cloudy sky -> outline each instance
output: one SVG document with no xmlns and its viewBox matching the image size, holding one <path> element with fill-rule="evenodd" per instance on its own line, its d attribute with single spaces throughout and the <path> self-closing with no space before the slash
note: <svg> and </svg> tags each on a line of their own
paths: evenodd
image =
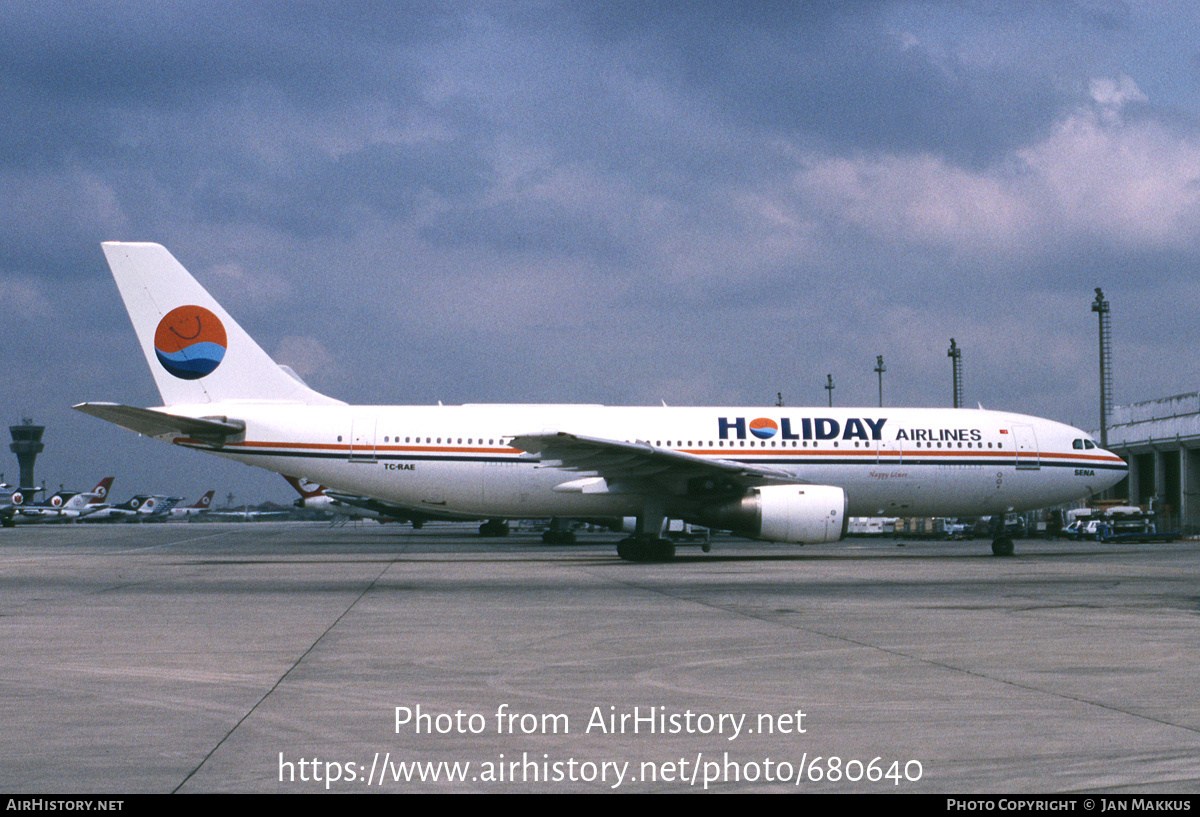
<svg viewBox="0 0 1200 817">
<path fill-rule="evenodd" d="M 112 472 L 118 499 L 140 490 L 291 500 L 280 478 L 143 439 L 68 409 L 80 400 L 159 403 L 98 244 L 109 239 L 163 242 L 274 356 L 327 394 L 358 403 L 565 402 L 773 405 L 825 404 L 826 375 L 833 374 L 838 405 L 876 403 L 875 355 L 885 355 L 885 402 L 894 405 L 950 405 L 950 337 L 963 347 L 966 401 L 1097 427 L 1097 320 L 1089 308 L 1099 285 L 1112 304 L 1117 404 L 1198 390 L 1196 306 L 1200 296 L 1200 55 L 1196 6 L 1186 2 L 547 2 L 0 2 L 0 312 L 9 367 L 0 389 L 7 424 L 29 415 L 48 426 L 37 478 L 79 489 Z M 16 459 L 5 451 L 5 477 L 16 477 Z"/>
</svg>

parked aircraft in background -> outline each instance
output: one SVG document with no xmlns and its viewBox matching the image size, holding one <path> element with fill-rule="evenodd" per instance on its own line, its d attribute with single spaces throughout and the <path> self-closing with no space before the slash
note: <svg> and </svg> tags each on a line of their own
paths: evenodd
<svg viewBox="0 0 1200 817">
<path fill-rule="evenodd" d="M 84 516 L 83 522 L 105 522 L 118 521 L 139 522 L 162 521 L 167 518 L 170 511 L 181 498 L 159 495 L 138 495 L 118 505 L 111 505 Z"/>
<path fill-rule="evenodd" d="M 24 488 L 3 483 L 0 487 L 0 524 L 4 527 L 12 527 L 16 524 L 14 520 L 17 507 L 21 505 L 30 497 L 45 489 L 32 487 Z"/>
<path fill-rule="evenodd" d="M 217 521 L 231 521 L 246 522 L 287 519 L 292 513 L 288 510 L 264 510 L 254 509 L 247 505 L 243 505 L 240 509 L 232 508 L 213 509 L 205 515 L 205 519 Z"/>
<path fill-rule="evenodd" d="M 312 390 L 291 372 L 277 365 L 166 249 L 156 244 L 105 243 L 108 261 L 165 406 L 141 408 L 111 403 L 82 403 L 75 408 L 137 432 L 284 474 L 300 474 L 346 494 L 375 498 L 414 513 L 453 514 L 487 519 L 552 517 L 594 520 L 636 516 L 636 532 L 616 548 L 622 559 L 669 559 L 675 546 L 662 535 L 668 517 L 773 542 L 830 543 L 843 538 L 849 516 L 982 516 L 1058 505 L 1090 496 L 1119 482 L 1128 470 L 1122 459 L 1098 447 L 1086 432 L 1062 423 L 1008 412 L 933 408 L 690 408 L 575 405 L 350 406 Z M 992 544 L 996 554 L 1011 554 L 1013 541 L 1001 532 Z"/>
<path fill-rule="evenodd" d="M 22 491 L 14 491 L 10 496 L 11 506 L 2 518 L 5 525 L 76 521 L 103 508 L 114 478 L 110 476 L 102 479 L 91 491 L 83 492 L 58 491 L 42 503 L 29 503 Z"/>
<path fill-rule="evenodd" d="M 285 479 L 301 496 L 293 503 L 298 507 L 324 511 L 351 518 L 374 519 L 382 524 L 389 522 L 409 522 L 416 529 L 421 529 L 427 521 L 476 521 L 479 516 L 429 512 L 419 513 L 409 508 L 373 498 L 333 490 L 308 480 L 285 475 Z M 505 520 L 489 520 L 480 526 L 480 534 L 486 536 L 506 536 L 510 530 Z"/>
<path fill-rule="evenodd" d="M 183 507 L 177 506 L 170 508 L 169 513 L 170 519 L 187 519 L 196 516 L 208 513 L 211 509 L 212 500 L 215 494 L 215 490 L 210 490 L 192 505 Z"/>
<path fill-rule="evenodd" d="M 390 522 L 405 522 L 410 521 L 403 513 L 399 517 L 368 508 L 368 504 L 375 501 L 365 497 L 341 495 L 337 499 L 330 495 L 324 486 L 303 479 L 285 475 L 285 480 L 301 495 L 293 504 L 297 507 L 328 512 L 337 517 L 353 519 L 368 519 L 377 521 L 382 524 Z"/>
</svg>

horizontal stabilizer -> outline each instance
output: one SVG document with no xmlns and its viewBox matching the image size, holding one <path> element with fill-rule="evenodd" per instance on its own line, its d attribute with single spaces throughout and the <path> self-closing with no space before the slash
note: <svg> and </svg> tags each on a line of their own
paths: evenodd
<svg viewBox="0 0 1200 817">
<path fill-rule="evenodd" d="M 76 410 L 108 421 L 142 435 L 156 437 L 178 434 L 218 447 L 235 437 L 244 433 L 245 425 L 242 421 L 225 418 L 194 418 L 176 415 L 157 410 L 104 402 L 86 402 L 73 406 Z"/>
</svg>

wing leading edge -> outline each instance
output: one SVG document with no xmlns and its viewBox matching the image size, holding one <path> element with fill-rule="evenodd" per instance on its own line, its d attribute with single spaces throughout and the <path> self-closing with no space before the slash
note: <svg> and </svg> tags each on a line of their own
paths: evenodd
<svg viewBox="0 0 1200 817">
<path fill-rule="evenodd" d="M 595 473 L 610 486 L 631 483 L 652 483 L 662 490 L 677 492 L 691 480 L 708 478 L 745 488 L 771 484 L 802 484 L 806 481 L 787 471 L 728 459 L 707 457 L 652 445 L 644 441 L 629 442 L 574 434 L 559 431 L 517 435 L 509 444 L 527 453 L 540 455 L 539 468 L 554 468 L 565 471 Z M 563 483 L 557 490 L 588 492 L 593 483 L 586 478 Z"/>
</svg>

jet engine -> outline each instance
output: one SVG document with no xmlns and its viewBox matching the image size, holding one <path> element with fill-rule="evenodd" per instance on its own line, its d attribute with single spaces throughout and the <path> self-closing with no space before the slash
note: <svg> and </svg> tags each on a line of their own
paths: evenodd
<svg viewBox="0 0 1200 817">
<path fill-rule="evenodd" d="M 737 534 L 770 541 L 810 544 L 837 542 L 844 537 L 848 524 L 848 500 L 843 489 L 831 486 L 794 484 L 767 486 L 753 489 L 743 497 L 703 509 L 694 521 L 705 526 L 731 531 Z"/>
</svg>

